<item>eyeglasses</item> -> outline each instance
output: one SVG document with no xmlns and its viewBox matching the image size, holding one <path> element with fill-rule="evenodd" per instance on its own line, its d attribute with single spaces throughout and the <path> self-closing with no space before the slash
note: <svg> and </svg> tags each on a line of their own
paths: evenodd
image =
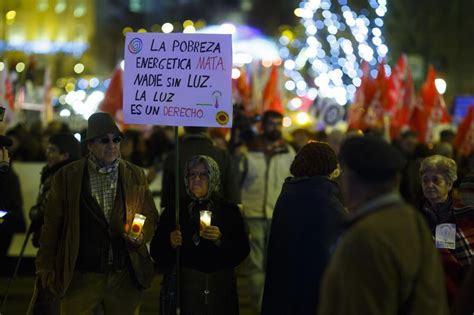
<svg viewBox="0 0 474 315">
<path fill-rule="evenodd" d="M 188 173 L 188 178 L 191 179 L 197 178 L 202 179 L 208 179 L 209 177 L 209 176 L 208 172 L 194 172 L 192 171 Z"/>
<path fill-rule="evenodd" d="M 113 138 L 105 137 L 95 139 L 94 142 L 97 143 L 104 144 L 104 145 L 109 143 L 112 142 L 116 144 L 120 143 L 122 139 L 120 136 L 114 136 Z"/>
</svg>

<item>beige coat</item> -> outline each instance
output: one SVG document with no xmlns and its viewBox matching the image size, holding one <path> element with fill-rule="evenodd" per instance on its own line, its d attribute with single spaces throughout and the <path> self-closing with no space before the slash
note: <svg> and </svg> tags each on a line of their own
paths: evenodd
<svg viewBox="0 0 474 315">
<path fill-rule="evenodd" d="M 381 204 L 353 217 L 348 229 L 341 239 L 323 278 L 318 315 L 336 314 L 341 315 L 389 315 L 408 314 L 419 315 L 423 314 L 438 315 L 448 314 L 445 288 L 440 258 L 435 248 L 429 231 L 421 215 L 399 199 L 395 198 L 395 202 Z"/>
<path fill-rule="evenodd" d="M 40 241 L 40 247 L 36 260 L 36 267 L 38 271 L 45 270 L 55 270 L 55 278 L 53 290 L 60 296 L 64 295 L 70 283 L 72 278 L 79 249 L 80 231 L 79 221 L 80 217 L 80 198 L 84 169 L 87 165 L 87 159 L 83 159 L 63 167 L 54 177 L 46 208 L 44 224 Z M 123 186 L 125 210 L 122 204 L 115 204 L 113 212 L 118 213 L 126 213 L 126 222 L 122 222 L 124 216 L 118 215 L 112 216 L 110 224 L 111 233 L 124 233 L 125 224 L 131 226 L 135 213 L 141 213 L 147 217 L 143 228 L 144 242 L 142 246 L 135 250 L 128 250 L 136 278 L 141 287 L 149 287 L 153 277 L 153 264 L 145 244 L 152 239 L 158 216 L 157 212 L 142 169 L 126 161 L 121 160 L 119 166 L 119 177 Z"/>
</svg>

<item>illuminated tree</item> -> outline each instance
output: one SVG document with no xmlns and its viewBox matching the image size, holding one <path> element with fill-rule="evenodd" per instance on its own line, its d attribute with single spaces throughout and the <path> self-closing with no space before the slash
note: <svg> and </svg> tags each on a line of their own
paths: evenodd
<svg viewBox="0 0 474 315">
<path fill-rule="evenodd" d="M 288 79 L 285 83 L 285 88 L 300 96 L 305 96 L 314 100 L 317 96 L 335 99 L 338 104 L 343 105 L 352 100 L 357 88 L 361 82 L 362 71 L 360 67 L 362 61 L 366 60 L 371 68 L 371 75 L 375 77 L 377 73 L 376 67 L 378 63 L 382 62 L 388 52 L 388 47 L 384 44 L 383 29 L 384 23 L 383 18 L 387 11 L 386 0 L 370 0 L 361 8 L 353 9 L 355 1 L 339 0 L 304 0 L 294 12 L 300 19 L 301 26 L 294 31 L 288 29 L 283 31 L 279 41 L 281 45 L 280 53 L 284 61 L 285 74 Z M 386 66 L 387 75 L 390 75 L 390 68 Z"/>
</svg>

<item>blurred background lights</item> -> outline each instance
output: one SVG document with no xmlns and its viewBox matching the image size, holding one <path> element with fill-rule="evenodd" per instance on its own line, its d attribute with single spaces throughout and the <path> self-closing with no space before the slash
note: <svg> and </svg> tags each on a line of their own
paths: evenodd
<svg viewBox="0 0 474 315">
<path fill-rule="evenodd" d="M 98 79 L 94 77 L 93 79 L 92 77 L 89 81 L 89 85 L 91 88 L 95 88 L 99 85 L 99 81 Z"/>
<path fill-rule="evenodd" d="M 73 83 L 67 83 L 65 86 L 66 93 L 67 92 L 69 92 L 74 91 L 75 87 L 75 84 Z"/>
<path fill-rule="evenodd" d="M 190 26 L 186 26 L 183 31 L 183 33 L 195 33 L 196 31 L 195 27 L 192 25 L 188 25 Z"/>
<path fill-rule="evenodd" d="M 310 122 L 310 118 L 308 114 L 309 113 L 303 112 L 299 112 L 296 116 L 296 120 L 299 125 L 305 125 L 309 123 Z"/>
<path fill-rule="evenodd" d="M 83 72 L 85 68 L 83 64 L 82 63 L 79 63 L 75 64 L 74 68 L 74 72 L 78 74 L 79 74 Z"/>
<path fill-rule="evenodd" d="M 20 73 L 23 71 L 24 71 L 25 67 L 25 64 L 23 62 L 19 62 L 15 67 L 16 71 Z"/>
<path fill-rule="evenodd" d="M 15 19 L 16 15 L 16 11 L 12 10 L 10 11 L 8 11 L 5 15 L 5 16 L 7 20 L 11 20 Z"/>
<path fill-rule="evenodd" d="M 194 24 L 192 20 L 187 20 L 183 22 L 183 28 L 185 28 L 189 26 L 194 26 Z"/>
<path fill-rule="evenodd" d="M 438 92 L 438 93 L 443 94 L 446 92 L 447 84 L 445 80 L 441 78 L 437 78 L 436 80 L 435 78 L 435 85 Z"/>
<path fill-rule="evenodd" d="M 283 120 L 283 126 L 286 127 L 290 127 L 292 125 L 292 121 L 290 117 L 284 117 Z"/>
<path fill-rule="evenodd" d="M 333 98 L 338 104 L 343 105 L 352 100 L 355 94 L 356 87 L 360 85 L 361 65 L 362 61 L 368 62 L 372 70 L 376 69 L 378 63 L 382 61 L 388 53 L 388 47 L 384 44 L 385 40 L 383 34 L 383 16 L 387 13 L 386 0 L 368 0 L 366 8 L 354 10 L 345 0 L 303 0 L 294 11 L 295 15 L 301 18 L 300 23 L 304 28 L 303 37 L 299 37 L 289 30 L 283 31 L 279 39 L 280 47 L 279 51 L 285 67 L 285 88 L 300 96 L 314 100 L 317 96 Z M 291 107 L 291 101 L 287 106 Z"/>
<path fill-rule="evenodd" d="M 265 67 L 271 67 L 273 63 L 272 60 L 268 59 L 264 59 L 263 61 L 262 59 L 262 66 Z"/>
<path fill-rule="evenodd" d="M 89 81 L 85 79 L 80 79 L 77 84 L 80 89 L 84 90 L 84 89 L 88 88 L 89 84 Z"/>
<path fill-rule="evenodd" d="M 133 32 L 133 29 L 130 27 L 125 27 L 125 29 L 124 27 L 122 31 L 123 35 L 124 35 L 129 32 Z"/>
<path fill-rule="evenodd" d="M 222 24 L 221 27 L 222 33 L 230 34 L 234 34 L 236 32 L 236 28 L 235 25 L 228 23 L 224 23 L 226 24 Z"/>
<path fill-rule="evenodd" d="M 302 100 L 298 97 L 296 97 L 290 100 L 290 102 L 289 107 L 290 105 L 290 109 L 295 110 L 299 109 L 302 105 Z"/>
<path fill-rule="evenodd" d="M 55 13 L 59 14 L 65 11 L 66 7 L 66 3 L 64 2 L 59 2 L 59 0 L 55 7 Z"/>
<path fill-rule="evenodd" d="M 296 86 L 294 82 L 295 81 L 289 80 L 285 82 L 285 88 L 290 91 L 294 90 Z"/>
<path fill-rule="evenodd" d="M 164 23 L 162 26 L 162 31 L 165 33 L 170 33 L 172 32 L 174 28 L 172 24 L 170 23 Z"/>
<path fill-rule="evenodd" d="M 0 62 L 0 71 L 3 71 L 5 68 L 5 64 L 2 62 Z"/>
<path fill-rule="evenodd" d="M 231 73 L 232 79 L 238 79 L 240 77 L 241 73 L 239 69 L 235 68 L 232 69 L 232 75 Z"/>
<path fill-rule="evenodd" d="M 60 111 L 59 116 L 62 117 L 67 117 L 71 116 L 71 114 L 70 110 L 66 109 L 64 109 Z"/>
</svg>

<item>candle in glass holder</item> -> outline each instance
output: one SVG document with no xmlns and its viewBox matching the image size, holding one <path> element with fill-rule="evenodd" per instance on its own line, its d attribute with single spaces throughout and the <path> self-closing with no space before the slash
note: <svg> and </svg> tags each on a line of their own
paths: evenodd
<svg viewBox="0 0 474 315">
<path fill-rule="evenodd" d="M 212 211 L 207 210 L 204 210 L 200 211 L 200 221 L 206 226 L 210 226 L 211 224 Z"/>
<path fill-rule="evenodd" d="M 142 230 L 146 218 L 144 215 L 137 213 L 136 213 L 133 220 L 131 228 L 129 234 L 131 237 L 137 239 L 139 236 Z"/>
</svg>

